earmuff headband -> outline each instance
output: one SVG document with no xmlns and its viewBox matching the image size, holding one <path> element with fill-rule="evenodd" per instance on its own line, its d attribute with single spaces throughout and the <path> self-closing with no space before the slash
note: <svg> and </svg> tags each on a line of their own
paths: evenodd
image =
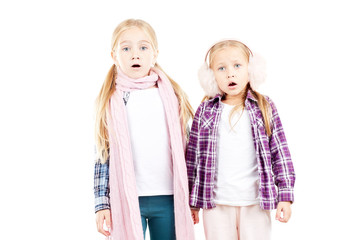
<svg viewBox="0 0 360 240">
<path fill-rule="evenodd" d="M 211 46 L 208 50 L 205 57 L 205 61 L 207 64 L 207 59 L 210 52 L 213 47 L 218 44 L 224 42 L 229 41 L 233 41 L 238 42 L 245 46 L 249 51 L 252 57 L 253 55 L 253 54 L 251 50 L 247 45 L 240 41 L 239 40 L 230 38 L 231 39 L 223 39 L 219 41 L 218 41 L 211 45 Z"/>
</svg>

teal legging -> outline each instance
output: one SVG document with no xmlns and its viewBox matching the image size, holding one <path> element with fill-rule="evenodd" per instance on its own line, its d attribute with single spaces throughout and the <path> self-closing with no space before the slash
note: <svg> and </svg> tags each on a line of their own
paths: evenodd
<svg viewBox="0 0 360 240">
<path fill-rule="evenodd" d="M 145 196 L 139 197 L 139 201 L 144 237 L 145 240 L 145 235 L 147 224 L 149 225 L 150 239 L 153 240 L 176 240 L 175 233 L 174 208 L 174 204 L 173 195 L 162 195 L 158 196 Z"/>
</svg>

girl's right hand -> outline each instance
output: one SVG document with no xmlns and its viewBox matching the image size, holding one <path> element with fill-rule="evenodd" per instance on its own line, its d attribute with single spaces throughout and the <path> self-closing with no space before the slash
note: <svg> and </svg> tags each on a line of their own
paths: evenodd
<svg viewBox="0 0 360 240">
<path fill-rule="evenodd" d="M 111 222 L 111 214 L 109 209 L 103 209 L 105 210 L 101 210 L 97 212 L 96 213 L 96 223 L 98 232 L 99 232 L 106 236 L 106 237 L 110 236 Z M 107 232 L 103 227 L 104 223 L 105 220 L 106 224 L 108 230 Z"/>
<path fill-rule="evenodd" d="M 199 222 L 199 209 L 191 209 L 191 213 L 194 224 L 200 223 Z"/>
</svg>

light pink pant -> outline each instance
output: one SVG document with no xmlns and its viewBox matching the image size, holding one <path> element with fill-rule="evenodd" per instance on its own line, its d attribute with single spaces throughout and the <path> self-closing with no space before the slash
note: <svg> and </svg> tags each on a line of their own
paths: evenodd
<svg viewBox="0 0 360 240">
<path fill-rule="evenodd" d="M 203 222 L 206 240 L 267 240 L 271 239 L 271 222 L 270 211 L 262 210 L 259 205 L 254 205 L 243 207 L 220 205 L 216 205 L 216 208 L 203 210 Z"/>
</svg>

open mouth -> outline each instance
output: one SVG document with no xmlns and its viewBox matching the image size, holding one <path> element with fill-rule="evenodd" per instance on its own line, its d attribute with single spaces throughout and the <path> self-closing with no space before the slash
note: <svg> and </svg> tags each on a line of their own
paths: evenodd
<svg viewBox="0 0 360 240">
<path fill-rule="evenodd" d="M 228 86 L 231 87 L 238 85 L 234 82 L 231 82 L 231 84 L 230 82 Z"/>
<path fill-rule="evenodd" d="M 135 68 L 139 68 L 142 67 L 138 64 L 134 64 L 130 67 Z"/>
</svg>

